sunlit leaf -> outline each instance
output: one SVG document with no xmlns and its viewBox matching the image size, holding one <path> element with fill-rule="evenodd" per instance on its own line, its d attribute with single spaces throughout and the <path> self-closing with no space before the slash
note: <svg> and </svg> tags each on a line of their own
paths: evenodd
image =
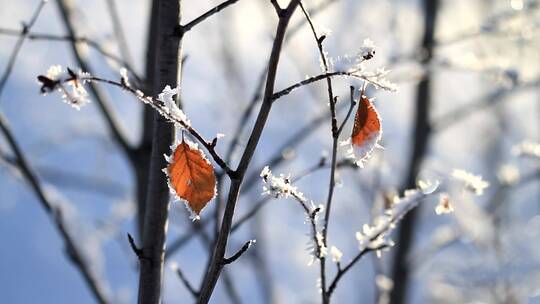
<svg viewBox="0 0 540 304">
<path fill-rule="evenodd" d="M 360 100 L 354 122 L 351 138 L 351 142 L 354 149 L 355 157 L 359 160 L 364 160 L 369 157 L 373 150 L 378 144 L 381 138 L 382 134 L 381 120 L 379 115 L 372 103 L 365 95 L 361 94 Z"/>
<path fill-rule="evenodd" d="M 187 205 L 197 218 L 201 211 L 215 195 L 216 191 L 216 180 L 213 167 L 204 154 L 195 144 L 183 139 L 181 143 L 174 148 L 173 153 L 169 159 L 168 157 L 169 165 L 167 168 L 168 180 L 170 188 L 176 193 L 178 197 L 186 201 Z"/>
</svg>

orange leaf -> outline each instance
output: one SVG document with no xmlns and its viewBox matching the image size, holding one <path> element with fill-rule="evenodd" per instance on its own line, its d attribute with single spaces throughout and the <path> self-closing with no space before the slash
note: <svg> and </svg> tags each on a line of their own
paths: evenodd
<svg viewBox="0 0 540 304">
<path fill-rule="evenodd" d="M 176 193 L 178 197 L 186 201 L 188 207 L 194 213 L 194 217 L 197 218 L 201 211 L 211 199 L 215 196 L 216 190 L 216 180 L 213 167 L 201 150 L 197 148 L 196 144 L 182 140 L 173 151 L 172 157 L 168 158 L 169 163 L 167 171 L 169 187 Z"/>
<path fill-rule="evenodd" d="M 351 140 L 356 158 L 361 161 L 369 158 L 373 150 L 378 144 L 382 136 L 381 118 L 370 100 L 362 92 L 357 112 L 355 117 L 353 130 L 352 131 Z"/>
</svg>

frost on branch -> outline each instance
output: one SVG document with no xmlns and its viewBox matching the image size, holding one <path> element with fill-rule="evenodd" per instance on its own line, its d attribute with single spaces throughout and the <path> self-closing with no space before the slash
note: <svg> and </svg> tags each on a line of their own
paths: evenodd
<svg viewBox="0 0 540 304">
<path fill-rule="evenodd" d="M 446 193 L 441 193 L 439 198 L 439 202 L 435 209 L 435 213 L 438 215 L 451 213 L 455 211 L 454 210 L 452 203 L 451 205 L 450 196 Z"/>
<path fill-rule="evenodd" d="M 371 39 L 368 38 L 363 41 L 363 45 L 360 49 L 359 57 L 360 55 L 363 59 L 367 60 L 371 59 L 375 55 L 376 47 L 374 43 Z"/>
<path fill-rule="evenodd" d="M 308 201 L 304 194 L 291 184 L 290 175 L 286 176 L 283 173 L 278 176 L 273 175 L 268 166 L 265 166 L 260 175 L 262 178 L 264 183 L 262 195 L 269 195 L 275 198 L 284 198 L 293 197 L 302 207 L 306 215 L 306 221 L 310 226 L 310 241 L 308 242 L 307 249 L 311 256 L 311 259 L 308 265 L 312 265 L 315 260 L 325 257 L 328 253 L 328 249 L 325 245 L 323 234 L 318 230 L 318 224 L 319 214 L 324 210 L 324 206 L 320 205 L 315 205 L 312 201 Z"/>
<path fill-rule="evenodd" d="M 124 67 L 122 67 L 119 71 L 119 72 L 121 76 L 121 81 L 122 85 L 127 86 L 125 87 L 130 87 L 130 85 L 128 75 L 127 69 Z"/>
<path fill-rule="evenodd" d="M 173 98 L 174 95 L 179 94 L 181 88 L 177 87 L 172 89 L 168 84 L 158 96 L 157 100 L 162 101 L 163 105 L 162 111 L 169 116 L 176 123 L 174 124 L 181 128 L 189 127 L 191 124 L 184 112 L 177 106 L 175 101 Z"/>
<path fill-rule="evenodd" d="M 515 166 L 511 164 L 504 164 L 498 169 L 497 173 L 497 177 L 499 181 L 502 185 L 513 185 L 517 183 L 520 179 L 520 174 L 519 169 Z"/>
<path fill-rule="evenodd" d="M 393 246 L 393 241 L 388 238 L 391 232 L 395 229 L 397 224 L 403 217 L 406 213 L 418 205 L 420 201 L 428 195 L 434 192 L 437 189 L 428 189 L 432 192 L 416 189 L 406 190 L 403 198 L 394 197 L 392 204 L 389 208 L 385 210 L 383 214 L 375 218 L 372 225 L 365 224 L 362 228 L 362 231 L 356 232 L 356 239 L 359 241 L 360 251 L 367 250 L 375 250 L 378 256 L 380 256 L 382 250 Z"/>
<path fill-rule="evenodd" d="M 64 73 L 62 67 L 59 65 L 54 65 L 49 68 L 46 75 L 39 75 L 37 78 L 41 85 L 40 92 L 43 94 L 47 94 L 56 90 L 62 93 L 62 100 L 78 110 L 90 102 L 87 91 L 84 87 L 86 77 L 88 77 L 88 73 L 81 71 L 78 73 L 73 72 L 71 69 L 67 68 L 67 73 Z"/>
<path fill-rule="evenodd" d="M 337 247 L 333 246 L 331 246 L 330 253 L 332 257 L 332 261 L 336 263 L 340 263 L 342 258 L 343 254 Z"/>
<path fill-rule="evenodd" d="M 512 154 L 519 156 L 540 159 L 540 143 L 531 141 L 523 141 L 523 142 L 517 145 L 512 148 Z"/>
<path fill-rule="evenodd" d="M 314 235 L 312 233 L 309 238 L 314 240 L 312 241 L 310 240 L 307 245 L 307 250 L 311 257 L 310 261 L 308 262 L 308 266 L 311 266 L 316 260 L 327 256 L 328 252 L 327 248 L 324 244 L 324 238 L 321 232 L 317 231 Z"/>
<path fill-rule="evenodd" d="M 376 88 L 394 92 L 397 90 L 397 85 L 393 83 L 386 78 L 390 72 L 390 70 L 386 70 L 385 67 L 380 67 L 373 71 L 367 71 L 364 65 L 364 62 L 370 60 L 375 56 L 376 50 L 376 44 L 370 39 L 368 38 L 364 40 L 362 45 L 356 58 L 356 61 L 353 67 L 350 71 L 354 74 L 354 76 L 362 78 L 372 85 Z"/>
<path fill-rule="evenodd" d="M 464 170 L 458 169 L 454 169 L 451 174 L 453 178 L 463 183 L 465 188 L 466 189 L 472 191 L 477 195 L 482 195 L 484 191 L 489 185 L 489 183 L 483 180 L 481 176 L 472 174 Z"/>
<path fill-rule="evenodd" d="M 291 196 L 305 203 L 307 200 L 304 196 L 302 192 L 298 191 L 297 187 L 293 186 L 290 181 L 290 173 L 287 177 L 283 174 L 280 174 L 280 176 L 274 176 L 270 170 L 268 166 L 263 168 L 263 169 L 260 175 L 263 179 L 264 184 L 263 189 L 263 195 L 269 195 L 275 198 L 287 198 Z"/>
</svg>

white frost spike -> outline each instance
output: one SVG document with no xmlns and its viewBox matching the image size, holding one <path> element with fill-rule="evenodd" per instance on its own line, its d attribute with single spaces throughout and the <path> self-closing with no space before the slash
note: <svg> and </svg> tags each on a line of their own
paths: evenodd
<svg viewBox="0 0 540 304">
<path fill-rule="evenodd" d="M 157 99 L 163 103 L 163 111 L 171 116 L 175 120 L 182 122 L 186 126 L 190 126 L 190 122 L 185 114 L 176 104 L 173 98 L 174 95 L 179 94 L 180 88 L 178 87 L 172 89 L 168 84 L 159 95 Z M 179 127 L 184 127 L 180 125 Z"/>
<path fill-rule="evenodd" d="M 121 77 L 122 81 L 125 85 L 130 86 L 129 81 L 127 69 L 125 67 L 121 67 L 119 72 L 120 72 Z"/>
<path fill-rule="evenodd" d="M 367 60 L 371 59 L 374 55 L 376 50 L 376 47 L 374 43 L 371 39 L 368 38 L 363 41 L 363 44 L 360 49 L 360 56 L 365 59 Z"/>
<path fill-rule="evenodd" d="M 540 142 L 526 141 L 524 141 L 518 145 L 514 146 L 512 149 L 512 154 L 516 155 L 517 156 L 524 156 L 534 158 L 540 158 Z"/>
<path fill-rule="evenodd" d="M 48 70 L 47 69 L 46 77 L 52 80 L 59 80 L 60 76 L 62 73 L 63 72 L 62 67 L 61 65 L 52 65 L 54 66 L 50 66 Z"/>
<path fill-rule="evenodd" d="M 337 247 L 333 246 L 332 246 L 330 250 L 330 251 L 332 258 L 333 262 L 337 263 L 341 262 L 341 257 L 342 259 L 343 254 Z"/>
<path fill-rule="evenodd" d="M 502 185 L 512 185 L 516 184 L 519 180 L 520 178 L 520 174 L 519 169 L 515 166 L 510 164 L 506 164 L 501 166 L 497 172 L 497 177 Z"/>
<path fill-rule="evenodd" d="M 480 175 L 474 175 L 464 170 L 458 169 L 454 169 L 451 174 L 453 178 L 460 181 L 464 184 L 465 188 L 472 191 L 477 195 L 482 195 L 484 191 L 489 185 L 488 181 L 484 181 Z"/>
<path fill-rule="evenodd" d="M 419 180 L 417 184 L 421 191 L 425 194 L 430 194 L 436 191 L 438 188 L 440 184 L 441 183 L 437 180 L 434 181 L 436 182 L 433 182 L 429 180 Z"/>
<path fill-rule="evenodd" d="M 392 279 L 384 275 L 377 275 L 376 278 L 376 284 L 379 289 L 385 291 L 390 291 L 393 289 L 394 283 Z"/>
<path fill-rule="evenodd" d="M 88 98 L 88 94 L 84 87 L 82 83 L 77 80 L 73 80 L 68 82 L 70 89 L 66 89 L 64 86 L 60 86 L 60 90 L 65 94 L 62 95 L 63 101 L 75 108 L 76 110 L 80 110 L 83 106 L 87 105 L 90 101 Z"/>
<path fill-rule="evenodd" d="M 295 198 L 304 202 L 307 201 L 302 192 L 298 191 L 297 187 L 292 185 L 290 182 L 290 173 L 287 177 L 283 174 L 280 174 L 280 176 L 273 175 L 267 165 L 263 169 L 260 175 L 263 179 L 264 184 L 263 189 L 262 195 L 269 195 L 275 198 L 287 198 L 292 195 Z"/>
<path fill-rule="evenodd" d="M 447 193 L 443 193 L 441 194 L 440 195 L 439 202 L 435 209 L 435 213 L 438 215 L 451 213 L 455 211 L 450 201 L 450 197 Z"/>
<path fill-rule="evenodd" d="M 372 225 L 364 224 L 361 231 L 356 233 L 356 238 L 359 243 L 360 250 L 376 250 L 378 257 L 381 253 L 380 250 L 393 246 L 393 242 L 391 240 L 387 239 L 392 230 L 396 228 L 397 223 L 402 219 L 405 214 L 413 208 L 417 206 L 420 201 L 427 195 L 417 189 L 413 189 L 411 190 L 407 190 L 403 198 L 397 198 L 390 209 L 386 209 L 384 213 L 374 219 Z"/>
</svg>

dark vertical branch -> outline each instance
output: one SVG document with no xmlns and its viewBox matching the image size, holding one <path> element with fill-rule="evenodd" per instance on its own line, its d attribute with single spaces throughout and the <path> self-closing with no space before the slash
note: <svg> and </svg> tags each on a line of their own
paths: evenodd
<svg viewBox="0 0 540 304">
<path fill-rule="evenodd" d="M 260 110 L 237 169 L 231 179 L 231 183 L 223 217 L 221 228 L 217 239 L 211 262 L 202 284 L 201 293 L 197 303 L 208 303 L 212 294 L 221 272 L 224 266 L 223 261 L 231 229 L 233 217 L 241 185 L 244 177 L 260 139 L 272 106 L 272 98 L 279 61 L 285 35 L 288 24 L 295 10 L 299 3 L 299 0 L 292 0 L 287 7 L 279 15 L 279 19 L 275 37 L 269 61 L 267 78 L 263 100 Z"/>
<path fill-rule="evenodd" d="M 156 112 L 154 116 L 154 126 L 148 188 L 143 231 L 142 256 L 140 260 L 140 269 L 138 302 L 142 304 L 160 304 L 163 272 L 164 256 L 169 204 L 169 191 L 165 176 L 161 170 L 167 165 L 163 155 L 169 153 L 170 146 L 174 138 L 174 126 Z M 181 13 L 180 1 L 176 0 L 159 0 L 158 15 L 159 22 L 157 44 L 159 48 L 157 54 L 157 80 L 155 88 L 161 88 L 167 85 L 175 86 L 180 83 L 181 57 L 181 40 L 176 31 L 180 23 Z"/>
<path fill-rule="evenodd" d="M 412 149 L 406 179 L 401 189 L 406 189 L 414 187 L 417 175 L 420 169 L 427 150 L 429 138 L 431 134 L 431 128 L 429 116 L 431 103 L 431 75 L 428 70 L 420 82 L 417 89 L 414 134 Z M 393 265 L 392 278 L 395 283 L 391 295 L 391 303 L 396 304 L 405 303 L 407 300 L 407 294 L 410 269 L 408 268 L 407 255 L 414 242 L 414 233 L 417 220 L 417 215 L 418 209 L 414 209 L 406 215 L 399 230 L 398 235 L 397 247 L 394 258 Z M 424 34 L 422 42 L 422 51 L 425 52 L 422 62 L 425 66 L 430 62 L 433 56 L 434 37 L 437 12 L 439 4 L 438 0 L 424 0 L 425 19 L 424 26 Z"/>
<path fill-rule="evenodd" d="M 144 105 L 142 113 L 142 132 L 140 141 L 135 151 L 135 162 L 132 162 L 135 172 L 136 178 L 136 191 L 137 219 L 139 239 L 142 239 L 142 234 L 144 222 L 145 206 L 147 192 L 150 158 L 152 146 L 152 137 L 154 117 L 154 110 Z M 152 1 L 148 30 L 146 53 L 144 90 L 146 94 L 151 96 L 160 88 L 155 88 L 156 78 L 156 55 L 158 48 L 157 40 L 158 22 L 158 1 Z"/>
</svg>

